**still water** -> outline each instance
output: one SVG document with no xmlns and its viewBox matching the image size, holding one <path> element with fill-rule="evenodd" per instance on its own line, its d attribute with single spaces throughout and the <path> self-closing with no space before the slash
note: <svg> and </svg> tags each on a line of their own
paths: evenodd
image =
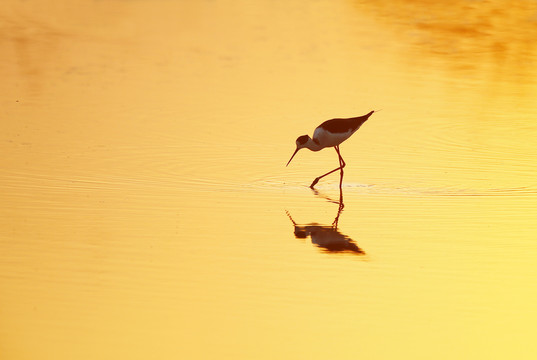
<svg viewBox="0 0 537 360">
<path fill-rule="evenodd" d="M 2 359 L 471 359 L 536 358 L 537 273 L 537 4 L 533 1 L 349 1 L 91 1 L 6 0 L 0 10 L 0 186 L 0 351 Z M 336 173 L 320 181 L 315 192 L 307 187 L 314 178 L 338 166 L 337 155 L 331 148 L 315 153 L 303 149 L 286 169 L 297 135 L 312 134 L 315 127 L 329 118 L 358 116 L 380 108 L 354 136 L 340 146 L 346 164 L 341 203 Z"/>
</svg>

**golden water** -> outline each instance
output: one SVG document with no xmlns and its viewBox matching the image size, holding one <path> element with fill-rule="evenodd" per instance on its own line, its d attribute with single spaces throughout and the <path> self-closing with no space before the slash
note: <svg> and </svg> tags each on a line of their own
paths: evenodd
<svg viewBox="0 0 537 360">
<path fill-rule="evenodd" d="M 534 1 L 391 1 L 383 5 L 376 1 L 90 1 L 7 0 L 0 9 L 0 201 L 0 355 L 4 360 L 37 359 L 530 359 L 536 358 L 537 277 L 537 6 Z M 297 135 L 310 134 L 326 118 L 356 116 L 380 109 L 340 150 L 347 163 L 343 188 L 344 208 L 339 215 L 337 228 L 330 227 L 338 215 L 338 175 L 323 178 L 314 193 L 308 187 L 313 178 L 337 166 L 337 154 L 330 149 L 315 153 L 303 149 L 286 169 Z M 326 241 L 336 238 L 347 242 L 347 251 L 337 251 Z"/>
</svg>

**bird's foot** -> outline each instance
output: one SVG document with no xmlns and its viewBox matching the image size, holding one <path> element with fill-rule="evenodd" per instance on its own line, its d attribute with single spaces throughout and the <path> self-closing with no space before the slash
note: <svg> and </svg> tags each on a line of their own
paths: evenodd
<svg viewBox="0 0 537 360">
<path fill-rule="evenodd" d="M 311 189 L 314 189 L 314 186 L 318 183 L 319 179 L 320 178 L 316 178 L 312 183 L 310 186 Z"/>
</svg>

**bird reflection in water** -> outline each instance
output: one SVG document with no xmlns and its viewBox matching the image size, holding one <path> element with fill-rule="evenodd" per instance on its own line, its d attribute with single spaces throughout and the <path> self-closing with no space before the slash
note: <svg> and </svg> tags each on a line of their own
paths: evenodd
<svg viewBox="0 0 537 360">
<path fill-rule="evenodd" d="M 331 202 L 338 204 L 338 210 L 335 219 L 331 225 L 323 225 L 316 223 L 312 223 L 304 225 L 297 224 L 287 210 L 286 213 L 294 226 L 294 234 L 297 239 L 305 239 L 309 236 L 313 244 L 327 252 L 332 253 L 351 253 L 357 255 L 365 255 L 365 252 L 351 239 L 348 236 L 341 233 L 338 228 L 338 223 L 340 215 L 344 207 L 341 187 L 339 201 L 335 201 L 313 189 L 314 194 L 324 198 Z"/>
</svg>

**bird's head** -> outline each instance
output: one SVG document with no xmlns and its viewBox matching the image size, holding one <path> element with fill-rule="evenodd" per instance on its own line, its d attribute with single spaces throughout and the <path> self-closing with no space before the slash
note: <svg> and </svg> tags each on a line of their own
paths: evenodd
<svg viewBox="0 0 537 360">
<path fill-rule="evenodd" d="M 299 136 L 296 140 L 296 149 L 288 162 L 286 166 L 288 166 L 291 161 L 298 151 L 303 148 L 307 146 L 306 145 L 310 139 L 311 138 L 307 135 L 301 135 L 303 136 Z"/>
</svg>

